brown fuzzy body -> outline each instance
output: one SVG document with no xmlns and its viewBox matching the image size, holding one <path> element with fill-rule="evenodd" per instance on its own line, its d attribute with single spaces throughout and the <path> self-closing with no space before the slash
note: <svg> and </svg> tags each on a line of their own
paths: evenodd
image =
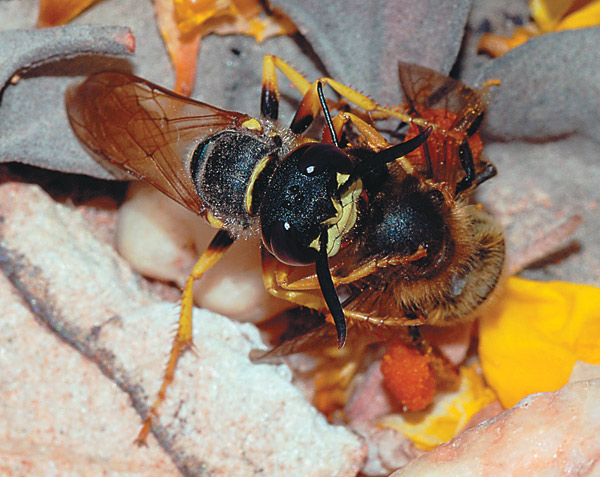
<svg viewBox="0 0 600 477">
<path fill-rule="evenodd" d="M 384 227 L 370 216 L 366 218 L 364 228 L 350 245 L 340 253 L 339 266 L 333 274 L 341 279 L 368 262 L 377 262 L 371 273 L 347 284 L 349 295 L 344 301 L 344 308 L 354 320 L 387 325 L 451 325 L 473 316 L 473 312 L 485 301 L 496 287 L 503 270 L 505 247 L 502 230 L 492 217 L 479 206 L 468 202 L 473 190 L 467 190 L 454 201 L 438 199 L 423 207 L 426 212 L 416 217 L 413 222 L 400 220 L 397 228 L 384 230 L 385 234 L 398 235 L 406 241 L 414 240 L 413 250 L 394 251 L 390 248 L 394 241 L 370 244 L 377 235 L 373 230 Z M 378 193 L 389 203 L 392 194 L 400 196 L 399 202 L 426 203 L 431 195 L 436 199 L 435 186 L 423 181 L 415 186 L 406 185 L 406 179 L 392 178 L 388 187 Z M 409 254 L 424 250 L 424 257 L 418 258 Z M 417 229 L 414 233 L 403 233 L 402 227 Z M 429 227 L 422 227 L 419 221 L 430 222 Z M 375 196 L 371 207 L 379 207 Z"/>
</svg>

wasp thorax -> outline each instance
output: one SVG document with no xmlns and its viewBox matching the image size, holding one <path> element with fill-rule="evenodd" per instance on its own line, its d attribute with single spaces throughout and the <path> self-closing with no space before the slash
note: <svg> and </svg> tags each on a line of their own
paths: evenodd
<svg viewBox="0 0 600 477">
<path fill-rule="evenodd" d="M 262 238 L 266 248 L 282 262 L 294 265 L 314 263 L 321 246 L 318 238 L 343 216 L 348 216 L 347 211 L 342 214 L 343 208 L 341 204 L 340 189 L 343 178 L 348 179 L 352 170 L 352 164 L 348 156 L 338 148 L 329 144 L 316 143 L 301 146 L 290 153 L 275 170 L 262 200 L 260 208 L 260 218 Z"/>
</svg>

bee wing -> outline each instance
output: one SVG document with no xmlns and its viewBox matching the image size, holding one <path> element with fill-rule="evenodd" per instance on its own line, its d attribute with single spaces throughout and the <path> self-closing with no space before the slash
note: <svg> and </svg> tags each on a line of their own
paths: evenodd
<svg viewBox="0 0 600 477">
<path fill-rule="evenodd" d="M 194 212 L 200 213 L 204 207 L 197 193 L 190 171 L 191 157 L 195 146 L 205 139 L 223 130 L 235 128 L 251 117 L 240 113 L 227 111 L 177 95 L 142 79 L 124 73 L 106 72 L 93 75 L 80 84 L 69 86 L 66 95 L 66 106 L 69 119 L 75 134 L 94 155 L 140 179 L 145 180 L 168 196 Z"/>
<path fill-rule="evenodd" d="M 410 113 L 426 119 L 434 125 L 434 130 L 422 148 L 422 152 L 427 168 L 427 175 L 437 182 L 444 182 L 453 190 L 456 183 L 460 162 L 458 148 L 468 137 L 472 127 L 485 111 L 485 102 L 480 93 L 456 80 L 424 67 L 412 64 L 399 63 L 399 75 L 407 106 Z"/>
</svg>

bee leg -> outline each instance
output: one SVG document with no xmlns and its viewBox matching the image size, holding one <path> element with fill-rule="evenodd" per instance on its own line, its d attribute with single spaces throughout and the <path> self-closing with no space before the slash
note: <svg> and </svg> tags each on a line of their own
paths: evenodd
<svg viewBox="0 0 600 477">
<path fill-rule="evenodd" d="M 197 262 L 187 280 L 182 295 L 180 314 L 177 332 L 171 348 L 170 356 L 165 371 L 162 383 L 154 402 L 145 419 L 142 427 L 136 439 L 137 445 L 143 445 L 151 428 L 152 420 L 158 413 L 158 409 L 166 397 L 167 388 L 173 380 L 178 360 L 184 352 L 192 346 L 193 328 L 193 284 L 197 280 L 221 258 L 234 240 L 225 230 L 219 230 Z"/>
<path fill-rule="evenodd" d="M 438 348 L 430 344 L 422 335 L 419 326 L 408 326 L 407 329 L 409 337 L 414 345 L 422 354 L 428 358 L 435 380 L 436 388 L 438 391 L 451 390 L 455 389 L 459 383 L 459 374 L 458 367 L 450 361 L 446 355 Z"/>
<path fill-rule="evenodd" d="M 491 178 L 497 175 L 497 170 L 495 166 L 491 163 L 485 160 L 479 160 L 482 167 L 477 173 L 474 180 L 474 184 L 477 186 Z"/>
<path fill-rule="evenodd" d="M 470 187 L 473 183 L 476 177 L 474 161 L 473 157 L 468 141 L 464 141 L 461 145 L 459 149 L 459 155 L 462 166 L 466 174 L 457 185 L 455 193 L 457 195 Z"/>
<path fill-rule="evenodd" d="M 475 167 L 471 150 L 467 142 L 465 141 L 459 150 L 462 167 L 465 169 L 466 175 L 456 186 L 456 194 L 460 193 L 474 185 L 477 186 L 491 178 L 497 174 L 497 170 L 493 164 L 483 159 L 479 161 L 477 169 Z"/>
</svg>

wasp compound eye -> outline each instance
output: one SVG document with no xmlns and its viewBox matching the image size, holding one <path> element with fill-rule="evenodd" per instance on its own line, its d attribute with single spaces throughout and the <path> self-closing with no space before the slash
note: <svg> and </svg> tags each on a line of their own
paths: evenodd
<svg viewBox="0 0 600 477">
<path fill-rule="evenodd" d="M 316 262 L 317 251 L 313 248 L 304 246 L 300 243 L 299 236 L 297 229 L 288 222 L 282 221 L 278 221 L 271 227 L 269 241 L 269 249 L 278 260 L 289 265 L 304 265 Z"/>
<path fill-rule="evenodd" d="M 303 149 L 298 162 L 298 168 L 301 173 L 309 177 L 321 174 L 326 171 L 349 174 L 352 169 L 352 164 L 348 156 L 338 148 L 329 144 L 320 143 L 310 145 Z"/>
</svg>

